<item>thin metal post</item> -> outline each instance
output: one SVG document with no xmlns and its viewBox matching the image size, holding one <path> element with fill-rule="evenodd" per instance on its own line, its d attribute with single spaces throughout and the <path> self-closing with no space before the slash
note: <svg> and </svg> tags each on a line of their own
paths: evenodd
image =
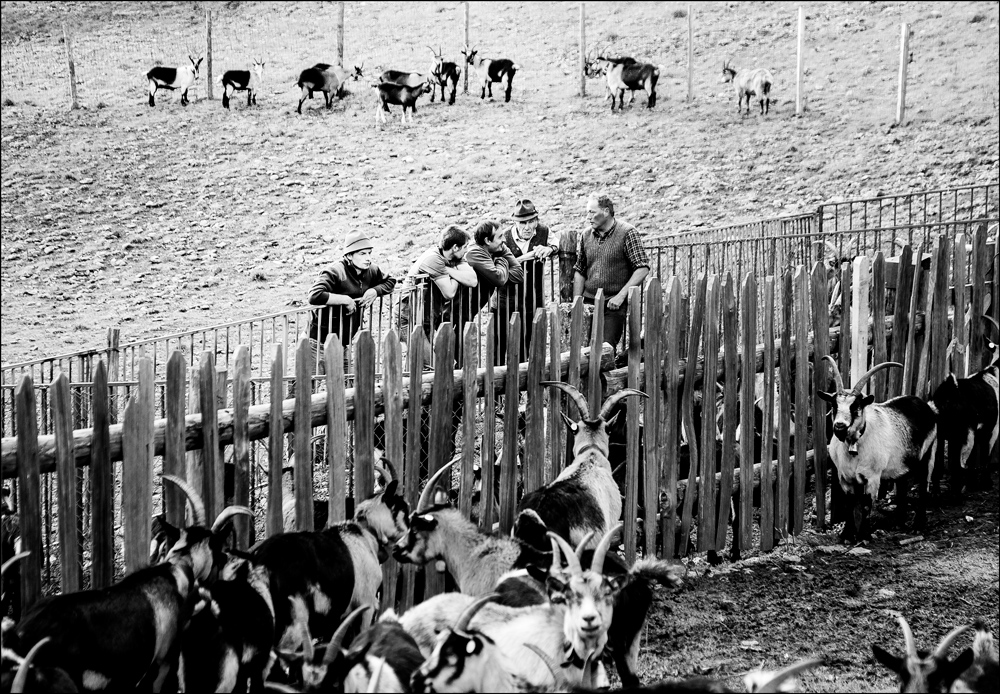
<svg viewBox="0 0 1000 694">
<path fill-rule="evenodd" d="M 687 12 L 688 22 L 688 92 L 687 101 L 693 101 L 693 77 L 694 71 L 693 48 L 693 6 L 689 3 Z"/>
<path fill-rule="evenodd" d="M 797 56 L 796 103 L 796 116 L 802 116 L 804 109 L 804 90 L 803 86 L 804 68 L 804 27 L 805 19 L 804 8 L 800 6 L 798 12 L 798 33 Z"/>
<path fill-rule="evenodd" d="M 470 23 L 470 2 L 464 2 L 464 45 L 466 49 L 471 48 L 469 43 L 470 39 L 469 29 Z M 463 94 L 468 94 L 468 75 L 470 66 L 467 64 L 463 66 Z"/>
<path fill-rule="evenodd" d="M 212 13 L 209 9 L 206 13 L 206 93 L 209 100 L 213 100 L 213 73 L 212 68 L 213 64 L 212 53 Z"/>
<path fill-rule="evenodd" d="M 337 65 L 343 68 L 344 48 L 344 20 L 345 2 L 336 2 L 336 53 Z"/>
<path fill-rule="evenodd" d="M 579 19 L 580 24 L 579 33 L 579 59 L 580 97 L 586 97 L 586 33 L 585 28 L 586 24 L 585 17 L 585 3 L 580 2 Z"/>
<path fill-rule="evenodd" d="M 905 113 L 907 71 L 909 48 L 908 50 L 909 27 L 908 23 L 903 23 L 901 27 L 899 81 L 896 120 L 896 125 L 901 125 L 903 121 Z"/>
<path fill-rule="evenodd" d="M 75 109 L 79 108 L 77 94 L 77 84 L 75 70 L 75 64 L 72 51 L 71 39 L 66 25 L 64 22 L 63 27 L 64 41 L 65 45 L 69 71 L 69 76 L 71 96 L 71 108 Z"/>
</svg>

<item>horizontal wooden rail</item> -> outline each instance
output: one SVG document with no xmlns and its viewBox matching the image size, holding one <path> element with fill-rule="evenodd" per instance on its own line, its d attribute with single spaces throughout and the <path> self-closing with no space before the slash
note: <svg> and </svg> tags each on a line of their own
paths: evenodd
<svg viewBox="0 0 1000 694">
<path fill-rule="evenodd" d="M 270 403 L 250 407 L 248 419 L 249 440 L 265 439 L 270 433 Z M 78 467 L 89 465 L 93 428 L 73 431 L 73 454 Z M 55 472 L 55 435 L 38 437 L 40 473 Z M 198 450 L 202 448 L 201 414 L 190 414 L 185 417 L 185 450 Z M 17 477 L 16 453 L 17 437 L 2 438 L 2 478 Z M 327 415 L 327 392 L 321 392 L 311 396 L 311 427 L 326 425 Z M 221 445 L 233 444 L 233 410 L 219 410 L 218 415 L 218 440 Z M 122 460 L 122 424 L 110 426 L 110 456 L 112 461 Z M 157 419 L 154 425 L 154 455 L 164 455 L 166 419 Z M 282 432 L 293 431 L 295 402 L 293 398 L 282 401 Z M 431 402 L 434 372 L 424 373 L 421 379 L 421 403 L 425 405 Z M 507 370 L 506 365 L 493 367 L 494 393 L 504 393 Z M 601 371 L 609 371 L 613 366 L 613 347 L 604 343 L 601 356 Z M 346 419 L 351 420 L 354 414 L 355 388 L 347 388 L 345 394 Z M 463 396 L 463 370 L 455 370 L 453 374 L 453 388 L 456 399 Z M 518 389 L 523 390 L 527 385 L 528 365 L 525 361 L 518 366 Z M 380 381 L 375 388 L 375 415 L 384 412 L 382 385 Z M 569 372 L 570 352 L 563 352 L 560 360 L 561 375 L 564 380 Z M 588 372 L 590 347 L 582 349 L 580 369 L 584 375 Z M 403 378 L 402 396 L 404 409 L 409 403 L 409 378 Z M 481 367 L 477 372 L 478 393 L 483 394 L 486 369 Z"/>
</svg>

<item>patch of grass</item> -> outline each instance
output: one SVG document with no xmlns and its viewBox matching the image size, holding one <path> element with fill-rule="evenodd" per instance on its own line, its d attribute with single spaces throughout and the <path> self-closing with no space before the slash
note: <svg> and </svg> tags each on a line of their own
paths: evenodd
<svg viewBox="0 0 1000 694">
<path fill-rule="evenodd" d="M 673 17 L 676 19 L 681 19 L 686 18 L 687 14 L 686 10 L 678 9 L 673 12 Z"/>
<path fill-rule="evenodd" d="M 106 108 L 107 108 L 108 105 L 104 102 L 103 101 L 99 101 L 95 107 L 99 110 Z"/>
<path fill-rule="evenodd" d="M 970 23 L 980 23 L 986 21 L 987 19 L 986 15 L 978 13 L 970 19 Z"/>
<path fill-rule="evenodd" d="M 10 98 L 6 96 L 3 100 L 2 105 L 5 107 L 15 106 L 15 102 Z"/>
<path fill-rule="evenodd" d="M 261 271 L 256 271 L 252 274 L 251 279 L 253 281 L 262 282 L 267 280 L 265 274 Z"/>
<path fill-rule="evenodd" d="M 609 42 L 613 42 L 618 40 L 620 37 L 617 33 L 613 32 L 611 32 L 606 35 L 605 40 Z"/>
</svg>

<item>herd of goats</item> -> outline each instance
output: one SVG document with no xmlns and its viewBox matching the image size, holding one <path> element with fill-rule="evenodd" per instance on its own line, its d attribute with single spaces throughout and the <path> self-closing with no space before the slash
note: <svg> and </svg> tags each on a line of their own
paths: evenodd
<svg viewBox="0 0 1000 694">
<path fill-rule="evenodd" d="M 427 73 L 392 70 L 380 71 L 379 79 L 370 86 L 377 94 L 380 107 L 376 112 L 376 124 L 380 116 L 384 123 L 390 104 L 402 106 L 402 123 L 406 122 L 406 109 L 411 111 L 411 123 L 420 96 L 429 92 L 432 104 L 440 87 L 442 104 L 449 89 L 448 104 L 454 105 L 462 66 L 444 59 L 442 50 L 431 49 L 433 60 Z M 606 98 L 610 98 L 612 112 L 617 99 L 620 111 L 624 108 L 624 92 L 628 90 L 634 103 L 636 90 L 647 94 L 647 107 L 652 109 L 656 102 L 656 85 L 663 67 L 638 61 L 631 57 L 588 56 L 584 63 L 584 73 L 591 78 L 604 76 L 606 80 Z M 326 109 L 332 108 L 333 98 L 347 96 L 349 82 L 362 80 L 364 65 L 354 66 L 353 71 L 326 63 L 319 63 L 301 71 L 297 84 L 301 91 L 297 111 L 300 115 L 304 101 L 316 92 L 324 93 Z M 511 100 L 512 81 L 520 66 L 508 58 L 485 58 L 474 48 L 467 46 L 462 49 L 462 63 L 474 72 L 475 84 L 479 85 L 481 98 L 493 97 L 492 84 L 499 83 L 503 86 L 505 103 Z M 738 112 L 742 112 L 744 98 L 748 114 L 752 97 L 758 101 L 762 115 L 769 113 L 773 76 L 767 69 L 737 70 L 727 63 L 722 67 L 722 80 L 733 83 L 738 99 Z M 198 78 L 202 59 L 189 56 L 190 64 L 179 68 L 157 66 L 148 71 L 149 105 L 155 106 L 154 96 L 158 89 L 181 90 L 181 105 L 188 105 L 187 91 Z M 222 75 L 223 107 L 229 110 L 231 95 L 238 91 L 247 91 L 247 106 L 254 105 L 263 82 L 264 60 L 258 57 L 247 70 L 228 70 Z"/>
<path fill-rule="evenodd" d="M 150 563 L 107 588 L 44 597 L 14 618 L 3 615 L 2 691 L 70 691 L 104 689 L 448 692 L 595 691 L 610 684 L 604 663 L 613 664 L 626 692 L 728 691 L 721 682 L 703 678 L 642 685 L 636 673 L 640 640 L 656 586 L 681 586 L 683 567 L 667 558 L 644 557 L 629 565 L 611 547 L 622 526 L 622 495 L 613 476 L 609 432 L 625 398 L 645 395 L 628 387 L 609 396 L 596 416 L 579 390 L 562 382 L 544 382 L 569 396 L 581 415 L 576 421 L 562 415 L 573 437 L 572 461 L 555 480 L 521 497 L 512 534 L 486 533 L 451 504 L 441 485 L 449 487 L 454 459 L 431 475 L 411 510 L 387 460 L 381 460 L 373 495 L 353 508 L 352 520 L 328 523 L 319 531 L 294 531 L 294 501 L 285 499 L 286 531 L 257 542 L 247 552 L 230 546 L 233 517 L 253 512 L 245 506 L 227 506 L 210 525 L 200 494 L 182 478 L 162 476 L 188 498 L 190 526 L 175 528 L 162 515 L 155 518 Z M 1000 349 L 992 343 L 992 364 L 966 379 L 947 378 L 930 402 L 904 395 L 876 405 L 862 389 L 876 372 L 899 364 L 879 363 L 849 388 L 830 358 L 836 391 L 819 395 L 833 406 L 829 453 L 855 512 L 844 533 L 860 532 L 883 479 L 919 486 L 922 500 L 930 482 L 937 439 L 948 440 L 959 476 L 974 442 L 993 447 L 997 438 Z M 899 656 L 873 643 L 873 657 L 898 675 L 902 691 L 996 691 L 999 674 L 995 640 L 984 621 L 948 632 L 933 652 L 919 650 L 906 619 L 900 617 L 906 652 Z M 438 594 L 397 615 L 391 608 L 378 616 L 383 564 L 391 554 L 400 563 L 447 567 L 457 591 Z M 793 691 L 797 675 L 824 662 L 818 658 L 799 662 L 779 672 L 753 671 L 743 679 L 749 692 Z M 4 546 L 4 589 L 18 590 L 6 575 L 28 553 Z M 961 635 L 974 630 L 973 644 L 954 658 L 948 654 Z"/>
</svg>

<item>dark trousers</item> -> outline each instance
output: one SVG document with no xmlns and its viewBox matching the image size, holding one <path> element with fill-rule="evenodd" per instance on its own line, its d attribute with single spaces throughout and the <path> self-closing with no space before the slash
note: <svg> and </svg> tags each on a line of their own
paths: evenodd
<svg viewBox="0 0 1000 694">
<path fill-rule="evenodd" d="M 617 310 L 613 310 L 607 307 L 605 302 L 604 313 L 603 336 L 603 341 L 611 344 L 617 351 L 624 333 L 627 321 L 627 312 L 625 303 Z M 594 305 L 594 299 L 584 297 L 584 303 L 590 305 Z"/>
</svg>

